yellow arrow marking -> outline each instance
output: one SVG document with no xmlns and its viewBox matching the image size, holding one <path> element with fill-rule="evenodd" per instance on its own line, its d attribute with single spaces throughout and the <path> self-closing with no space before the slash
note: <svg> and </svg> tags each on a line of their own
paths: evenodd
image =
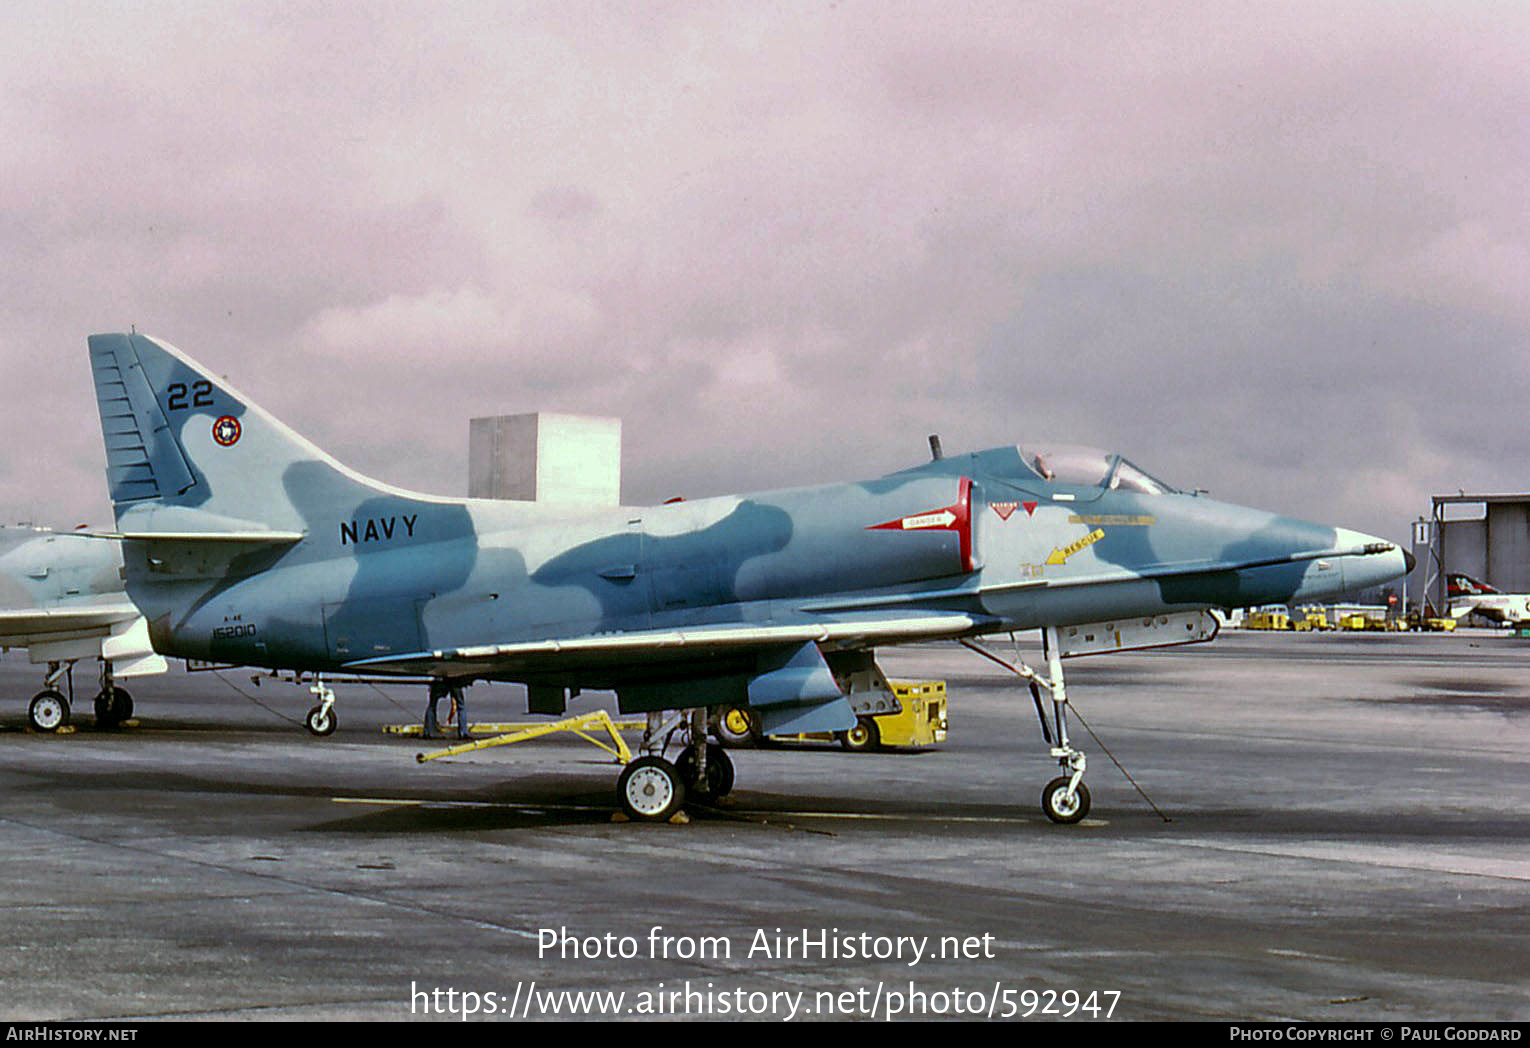
<svg viewBox="0 0 1530 1048">
<path fill-rule="evenodd" d="M 1066 563 L 1068 558 L 1103 538 L 1105 534 L 1104 529 L 1096 528 L 1084 537 L 1066 546 L 1054 549 L 1047 559 L 1045 564 L 1054 565 L 1061 565 Z"/>
</svg>

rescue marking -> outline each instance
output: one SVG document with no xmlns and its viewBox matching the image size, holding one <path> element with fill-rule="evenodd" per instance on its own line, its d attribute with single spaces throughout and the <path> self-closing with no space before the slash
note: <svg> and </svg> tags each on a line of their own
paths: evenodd
<svg viewBox="0 0 1530 1048">
<path fill-rule="evenodd" d="M 1068 558 L 1074 555 L 1103 538 L 1105 534 L 1103 529 L 1096 528 L 1084 537 L 1066 546 L 1055 548 L 1045 562 L 1050 565 L 1061 565 L 1066 563 Z"/>
</svg>

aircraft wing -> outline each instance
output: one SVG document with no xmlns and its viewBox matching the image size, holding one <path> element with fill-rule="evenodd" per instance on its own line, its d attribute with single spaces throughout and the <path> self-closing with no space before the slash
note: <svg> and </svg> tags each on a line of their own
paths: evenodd
<svg viewBox="0 0 1530 1048">
<path fill-rule="evenodd" d="M 348 669 L 378 673 L 418 675 L 425 674 L 507 676 L 628 665 L 639 656 L 646 665 L 718 659 L 800 647 L 811 642 L 825 647 L 857 647 L 872 644 L 948 638 L 992 627 L 999 620 L 960 612 L 916 615 L 880 615 L 823 622 L 777 625 L 728 624 L 677 630 L 643 630 L 420 652 L 365 659 L 347 664 Z"/>
</svg>

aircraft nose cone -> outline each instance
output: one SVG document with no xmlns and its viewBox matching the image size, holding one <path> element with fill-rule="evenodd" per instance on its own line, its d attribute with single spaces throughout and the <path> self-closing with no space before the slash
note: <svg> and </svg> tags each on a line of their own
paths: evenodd
<svg viewBox="0 0 1530 1048">
<path fill-rule="evenodd" d="M 1360 552 L 1359 556 L 1345 557 L 1344 575 L 1348 590 L 1354 591 L 1387 583 L 1410 572 L 1417 560 L 1413 555 L 1396 544 L 1372 535 L 1339 529 L 1340 547 Z"/>
<path fill-rule="evenodd" d="M 1416 566 L 1416 558 L 1410 551 L 1402 550 L 1407 573 L 1411 574 Z"/>
</svg>

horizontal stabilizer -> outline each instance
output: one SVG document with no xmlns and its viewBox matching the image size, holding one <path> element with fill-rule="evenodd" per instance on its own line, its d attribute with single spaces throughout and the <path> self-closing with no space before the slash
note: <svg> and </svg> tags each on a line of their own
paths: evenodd
<svg viewBox="0 0 1530 1048">
<path fill-rule="evenodd" d="M 259 522 L 227 516 L 189 507 L 153 505 L 133 507 L 119 514 L 116 530 L 81 532 L 90 537 L 131 541 L 202 542 L 219 542 L 253 544 L 292 544 L 302 540 L 305 532 L 273 529 Z"/>
<path fill-rule="evenodd" d="M 152 531 L 94 532 L 84 533 L 91 537 L 129 541 L 168 542 L 270 544 L 291 544 L 301 541 L 306 535 L 300 532 L 276 531 L 265 530 L 237 532 L 166 532 Z"/>
</svg>

